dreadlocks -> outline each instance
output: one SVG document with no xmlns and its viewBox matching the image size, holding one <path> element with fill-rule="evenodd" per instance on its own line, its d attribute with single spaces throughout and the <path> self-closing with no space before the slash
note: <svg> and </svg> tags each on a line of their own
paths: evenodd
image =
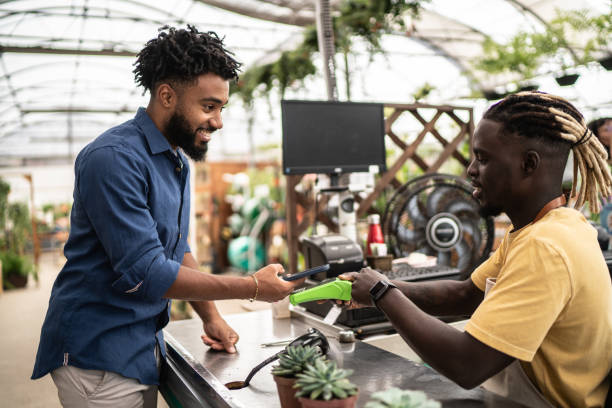
<svg viewBox="0 0 612 408">
<path fill-rule="evenodd" d="M 603 146 L 587 126 L 583 117 L 573 105 L 563 98 L 541 92 L 521 92 L 509 96 L 490 107 L 483 118 L 492 120 L 501 123 L 506 132 L 513 133 L 548 144 L 550 148 L 555 149 L 559 156 L 565 153 L 566 159 L 570 147 L 573 151 L 574 163 L 574 180 L 571 192 L 571 197 L 576 197 L 575 207 L 579 208 L 588 200 L 591 213 L 599 213 L 601 205 L 598 199 L 598 189 L 605 198 L 612 194 L 612 177 L 606 161 L 607 153 Z M 577 174 L 580 170 L 580 189 L 576 198 Z"/>
<path fill-rule="evenodd" d="M 181 83 L 188 83 L 196 80 L 199 75 L 213 73 L 227 80 L 237 79 L 241 64 L 232 57 L 233 53 L 225 49 L 222 41 L 215 32 L 201 33 L 194 26 L 188 25 L 186 29 L 176 29 L 165 25 L 159 29 L 158 37 L 147 42 L 144 48 L 140 51 L 134 64 L 135 82 L 151 92 L 160 81 L 175 81 Z"/>
</svg>

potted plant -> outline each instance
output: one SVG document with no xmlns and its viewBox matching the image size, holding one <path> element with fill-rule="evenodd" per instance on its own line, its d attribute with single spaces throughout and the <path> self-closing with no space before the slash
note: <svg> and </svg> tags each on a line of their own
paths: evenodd
<svg viewBox="0 0 612 408">
<path fill-rule="evenodd" d="M 21 288 L 26 286 L 30 274 L 36 279 L 37 279 L 36 269 L 30 261 L 25 257 L 12 252 L 0 252 L 0 262 L 2 266 L 2 284 L 5 289 Z"/>
<path fill-rule="evenodd" d="M 294 387 L 298 389 L 296 395 L 301 404 L 302 408 L 351 408 L 355 407 L 358 394 L 358 390 L 355 384 L 351 383 L 347 378 L 352 374 L 352 370 L 341 369 L 337 367 L 335 362 L 331 362 L 323 359 L 317 359 L 313 364 L 309 364 L 304 372 L 297 375 L 297 380 Z"/>
<path fill-rule="evenodd" d="M 315 360 L 323 358 L 319 347 L 307 346 L 290 346 L 286 348 L 285 352 L 280 353 L 278 364 L 272 367 L 272 373 L 277 386 L 282 408 L 300 408 L 300 404 L 295 396 L 295 392 L 294 385 L 296 381 L 296 375 L 302 373 L 308 364 L 314 364 Z"/>
<path fill-rule="evenodd" d="M 440 408 L 441 406 L 440 402 L 428 398 L 424 392 L 411 390 L 403 390 L 396 388 L 392 388 L 387 390 L 377 392 L 372 394 L 370 399 L 367 403 L 364 408 Z"/>
</svg>

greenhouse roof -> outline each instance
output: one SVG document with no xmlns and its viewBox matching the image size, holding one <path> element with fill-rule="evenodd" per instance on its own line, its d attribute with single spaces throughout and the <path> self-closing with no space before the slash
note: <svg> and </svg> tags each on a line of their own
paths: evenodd
<svg viewBox="0 0 612 408">
<path fill-rule="evenodd" d="M 170 2 L 159 0 L 140 1 L 136 0 L 8 0 L 0 2 L 0 94 L 0 166 L 71 162 L 82 147 L 107 128 L 131 118 L 138 106 L 146 105 L 147 97 L 134 84 L 132 69 L 136 54 L 145 42 L 156 35 L 157 29 L 164 24 L 183 26 L 190 23 L 202 30 L 213 30 L 225 37 L 227 47 L 234 51 L 247 69 L 270 59 L 299 42 L 304 28 L 315 21 L 314 0 L 181 0 Z M 482 53 L 482 43 L 487 36 L 500 41 L 508 39 L 519 29 L 539 31 L 555 18 L 559 10 L 586 9 L 599 13 L 610 13 L 610 2 L 602 0 L 433 0 L 425 3 L 420 18 L 409 20 L 408 29 L 387 35 L 383 44 L 386 55 L 373 57 L 357 47 L 353 57 L 354 77 L 358 85 L 353 97 L 358 100 L 406 101 L 406 94 L 425 81 L 435 83 L 439 90 L 436 100 L 443 102 L 466 99 L 470 90 L 492 91 L 516 79 L 511 75 L 493 75 L 477 70 L 474 62 Z M 221 143 L 210 152 L 213 158 L 230 157 L 242 148 L 247 155 L 254 148 L 242 145 L 278 141 L 277 114 L 266 120 L 267 108 L 254 107 L 257 133 L 253 142 L 246 129 L 244 111 L 232 108 L 226 118 L 225 135 L 230 135 L 232 143 Z M 588 67 L 599 72 L 593 81 L 600 84 L 596 96 L 581 88 L 568 96 L 586 109 L 601 113 L 610 107 L 610 87 L 601 86 L 602 78 L 610 79 L 607 73 L 596 67 Z M 313 99 L 326 98 L 320 77 L 306 81 L 305 88 L 290 89 L 290 97 Z M 572 38 L 567 47 L 569 66 L 585 52 L 579 38 Z M 331 0 L 332 9 L 337 10 L 341 0 Z M 553 73 L 559 68 L 552 65 L 543 69 Z M 379 72 L 390 72 L 389 78 Z M 603 56 L 610 50 L 600 50 Z"/>
</svg>

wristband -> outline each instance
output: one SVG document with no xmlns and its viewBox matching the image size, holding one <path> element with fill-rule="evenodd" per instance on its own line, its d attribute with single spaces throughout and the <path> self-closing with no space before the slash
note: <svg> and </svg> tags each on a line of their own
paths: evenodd
<svg viewBox="0 0 612 408">
<path fill-rule="evenodd" d="M 384 280 L 380 280 L 375 284 L 372 287 L 369 291 L 371 297 L 374 304 L 384 296 L 390 288 L 398 288 L 394 284 L 388 281 Z"/>
<path fill-rule="evenodd" d="M 258 293 L 258 281 L 254 274 L 252 275 L 250 275 L 253 279 L 255 283 L 255 293 L 253 297 L 248 300 L 251 302 L 252 302 L 256 300 Z"/>
</svg>

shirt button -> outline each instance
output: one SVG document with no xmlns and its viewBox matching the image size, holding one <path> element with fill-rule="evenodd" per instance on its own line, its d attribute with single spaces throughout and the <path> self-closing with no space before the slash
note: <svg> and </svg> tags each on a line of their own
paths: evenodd
<svg viewBox="0 0 612 408">
<path fill-rule="evenodd" d="M 180 167 L 176 167 L 175 170 L 178 174 L 181 170 L 181 168 Z"/>
<path fill-rule="evenodd" d="M 179 239 L 182 238 L 182 234 L 180 232 L 179 235 Z"/>
</svg>

